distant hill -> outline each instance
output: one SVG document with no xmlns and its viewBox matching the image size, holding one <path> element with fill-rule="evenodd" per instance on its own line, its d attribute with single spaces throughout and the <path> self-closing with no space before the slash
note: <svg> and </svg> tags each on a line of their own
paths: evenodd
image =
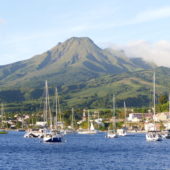
<svg viewBox="0 0 170 170">
<path fill-rule="evenodd" d="M 116 105 L 119 107 L 123 107 L 123 102 L 126 101 L 127 107 L 140 107 L 144 106 L 152 108 L 153 106 L 153 70 L 141 70 L 141 71 L 122 73 L 121 74 L 107 75 L 96 79 L 92 79 L 86 82 L 78 84 L 75 86 L 62 86 L 62 93 L 65 97 L 68 106 L 76 107 L 77 106 L 81 107 L 86 106 L 86 107 L 91 106 L 91 108 L 105 108 L 106 106 L 110 108 L 112 107 L 112 95 L 114 94 L 116 97 Z M 167 96 L 170 91 L 170 68 L 159 67 L 155 69 L 156 75 L 156 103 L 158 103 L 159 97 L 166 94 Z"/>
<path fill-rule="evenodd" d="M 123 73 L 119 74 L 106 75 L 96 78 L 91 79 L 87 81 L 83 81 L 75 84 L 65 84 L 58 86 L 60 98 L 62 105 L 62 109 L 71 109 L 72 107 L 80 109 L 87 108 L 112 108 L 112 95 L 114 94 L 116 97 L 116 107 L 123 107 L 123 102 L 126 101 L 127 107 L 141 107 L 145 106 L 151 109 L 153 106 L 153 84 L 152 80 L 153 76 L 153 70 L 142 70 L 140 71 Z M 32 112 L 30 111 L 41 110 L 42 112 L 42 100 L 41 98 L 44 90 L 43 87 L 38 87 L 36 88 L 25 88 L 1 91 L 0 92 L 1 101 L 8 103 L 6 109 L 12 111 L 21 111 L 19 112 L 27 111 Z M 155 69 L 156 75 L 156 103 L 161 95 L 169 94 L 170 88 L 170 69 L 163 67 L 159 67 Z M 54 100 L 54 86 L 50 86 L 49 90 L 51 98 L 51 101 Z M 41 109 L 39 108 L 41 104 Z"/>
</svg>

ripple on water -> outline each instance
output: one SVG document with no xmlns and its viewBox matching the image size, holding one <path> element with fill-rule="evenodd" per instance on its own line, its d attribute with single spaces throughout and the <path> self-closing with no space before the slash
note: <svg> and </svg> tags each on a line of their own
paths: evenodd
<svg viewBox="0 0 170 170">
<path fill-rule="evenodd" d="M 29 139 L 23 138 L 23 133 L 19 132 L 11 132 L 7 135 L 1 135 L 0 138 L 1 147 L 0 150 L 0 170 L 6 170 L 10 169 L 15 170 L 31 169 L 42 170 L 64 170 L 62 169 L 71 170 L 83 170 L 96 169 L 100 170 L 107 169 L 136 169 L 149 169 L 158 170 L 169 169 L 170 165 L 170 140 L 165 140 L 161 142 L 146 142 L 144 134 L 133 134 L 125 137 L 121 137 L 114 139 L 106 139 L 104 132 L 96 135 L 70 135 L 66 136 L 66 142 L 58 144 L 52 144 L 44 143 L 39 139 Z"/>
</svg>

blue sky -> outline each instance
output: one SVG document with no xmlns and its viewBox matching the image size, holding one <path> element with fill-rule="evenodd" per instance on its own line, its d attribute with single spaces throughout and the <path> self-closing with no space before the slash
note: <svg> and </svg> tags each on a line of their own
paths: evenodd
<svg viewBox="0 0 170 170">
<path fill-rule="evenodd" d="M 78 0 L 28 0 L 30 1 L 22 0 L 0 0 L 0 65 L 6 64 L 25 59 L 27 59 L 37 54 L 39 54 L 53 47 L 59 42 L 61 42 L 73 36 L 90 37 L 95 43 L 104 48 L 113 44 L 124 45 L 133 42 L 141 40 L 152 43 L 163 41 L 170 42 L 170 0 L 162 1 L 164 0 L 88 0 L 84 1 Z"/>
</svg>

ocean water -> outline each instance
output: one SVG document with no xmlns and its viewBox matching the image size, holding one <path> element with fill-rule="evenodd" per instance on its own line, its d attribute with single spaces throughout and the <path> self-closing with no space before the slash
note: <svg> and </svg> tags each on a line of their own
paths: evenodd
<svg viewBox="0 0 170 170">
<path fill-rule="evenodd" d="M 0 135 L 0 170 L 68 170 L 106 170 L 104 169 L 112 170 L 126 170 L 130 170 L 132 169 L 136 170 L 140 169 L 142 170 L 146 169 L 151 170 L 170 170 L 170 140 L 166 139 L 161 142 L 146 142 L 144 134 L 131 134 L 127 136 L 113 139 L 106 139 L 104 133 L 93 135 L 82 135 L 74 134 L 65 136 L 65 143 L 55 143 L 51 144 L 42 142 L 41 139 L 29 138 L 23 138 L 24 133 L 20 132 L 10 132 L 6 135 Z"/>
</svg>

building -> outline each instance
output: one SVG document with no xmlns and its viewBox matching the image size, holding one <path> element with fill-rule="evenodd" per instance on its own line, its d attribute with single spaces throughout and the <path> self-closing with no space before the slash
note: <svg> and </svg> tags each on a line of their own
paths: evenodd
<svg viewBox="0 0 170 170">
<path fill-rule="evenodd" d="M 158 122 L 161 121 L 166 121 L 170 120 L 170 113 L 168 112 L 160 112 L 162 113 L 158 113 L 154 116 L 153 117 L 154 120 Z"/>
<path fill-rule="evenodd" d="M 156 124 L 147 122 L 148 123 L 145 123 L 144 127 L 145 131 L 149 131 L 160 130 L 160 128 L 161 128 L 159 123 Z"/>
<path fill-rule="evenodd" d="M 139 122 L 143 120 L 143 114 L 141 113 L 130 113 L 127 119 L 129 122 Z"/>
<path fill-rule="evenodd" d="M 47 122 L 41 121 L 37 121 L 36 124 L 37 126 L 44 127 L 47 125 Z"/>
</svg>

